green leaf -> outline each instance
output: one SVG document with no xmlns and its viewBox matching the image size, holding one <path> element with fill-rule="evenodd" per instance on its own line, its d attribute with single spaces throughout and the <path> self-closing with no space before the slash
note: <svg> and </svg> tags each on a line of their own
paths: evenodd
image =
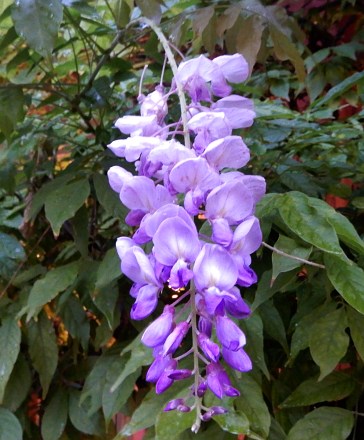
<svg viewBox="0 0 364 440">
<path fill-rule="evenodd" d="M 357 72 L 353 74 L 332 88 L 326 93 L 324 97 L 316 101 L 313 105 L 314 108 L 317 108 L 327 104 L 331 100 L 339 97 L 343 95 L 346 91 L 350 89 L 355 85 L 361 83 L 364 79 L 364 71 L 360 71 L 362 72 Z"/>
<path fill-rule="evenodd" d="M 128 210 L 121 202 L 116 192 L 112 190 L 109 184 L 106 176 L 96 173 L 93 176 L 93 181 L 95 188 L 97 199 L 106 212 L 113 217 L 118 218 L 123 220 L 127 214 Z"/>
<path fill-rule="evenodd" d="M 67 392 L 63 389 L 59 387 L 55 393 L 46 408 L 42 419 L 41 430 L 43 440 L 58 440 L 62 434 L 65 428 L 67 422 L 68 412 L 68 396 Z"/>
<path fill-rule="evenodd" d="M 0 131 L 3 132 L 6 137 L 9 137 L 14 130 L 17 122 L 21 121 L 25 115 L 24 108 L 25 102 L 24 95 L 22 89 L 7 86 L 9 87 L 0 89 Z"/>
<path fill-rule="evenodd" d="M 290 255 L 304 259 L 308 259 L 313 247 L 305 247 L 299 244 L 294 240 L 284 236 L 280 235 L 274 247 Z M 301 266 L 304 263 L 279 254 L 273 251 L 272 256 L 273 271 L 272 276 L 274 280 L 281 272 L 287 272 Z"/>
<path fill-rule="evenodd" d="M 106 375 L 106 379 L 102 394 L 102 408 L 107 425 L 113 416 L 118 412 L 126 402 L 132 393 L 139 375 L 140 377 L 141 367 L 125 378 L 121 386 L 117 388 L 114 392 L 111 392 L 111 387 L 117 378 L 120 372 L 125 366 L 125 359 L 119 357 L 113 361 L 108 370 Z"/>
<path fill-rule="evenodd" d="M 51 192 L 47 197 L 45 201 L 45 214 L 50 223 L 55 236 L 59 236 L 60 229 L 64 222 L 74 216 L 78 209 L 82 206 L 89 195 L 90 191 L 90 187 L 87 179 L 82 179 L 71 182 L 60 187 Z"/>
<path fill-rule="evenodd" d="M 324 90 L 327 83 L 327 80 L 321 69 L 315 69 L 311 72 L 310 72 L 306 79 L 307 89 L 310 99 L 311 104 L 323 91 Z"/>
<path fill-rule="evenodd" d="M 292 336 L 291 345 L 290 361 L 293 361 L 299 352 L 309 347 L 309 336 L 311 329 L 313 325 L 319 318 L 323 317 L 332 312 L 336 310 L 336 303 L 332 302 L 328 302 L 314 309 L 311 313 L 307 314 L 300 320 L 295 324 L 295 330 Z"/>
<path fill-rule="evenodd" d="M 364 197 L 356 197 L 351 201 L 352 205 L 359 209 L 364 209 Z"/>
<path fill-rule="evenodd" d="M 210 54 L 214 52 L 215 47 L 217 38 L 216 31 L 216 26 L 217 18 L 215 14 L 214 14 L 209 21 L 207 26 L 205 28 L 202 33 L 202 42 L 204 47 Z"/>
<path fill-rule="evenodd" d="M 47 0 L 17 0 L 14 4 L 12 10 L 12 17 L 17 33 L 26 40 L 29 46 L 43 56 L 49 56 L 54 48 L 63 14 L 63 8 L 60 0 L 53 0 L 50 2 Z"/>
<path fill-rule="evenodd" d="M 364 335 L 363 331 L 364 327 L 364 315 L 358 312 L 354 309 L 350 307 L 347 307 L 347 315 L 350 332 L 354 345 L 360 357 L 364 362 Z"/>
<path fill-rule="evenodd" d="M 238 30 L 235 34 L 236 42 L 235 40 L 236 47 L 233 49 L 235 50 L 243 55 L 247 61 L 249 65 L 249 71 L 251 72 L 255 64 L 257 57 L 259 51 L 261 46 L 262 40 L 262 35 L 265 28 L 265 24 L 261 16 L 253 14 L 244 20 Z M 235 10 L 235 20 L 237 15 Z"/>
<path fill-rule="evenodd" d="M 130 359 L 126 362 L 125 366 L 111 387 L 111 392 L 114 392 L 124 381 L 130 374 L 134 372 L 141 367 L 149 365 L 153 362 L 153 357 L 151 348 L 146 347 L 140 342 L 136 347 L 135 346 L 131 352 Z M 136 339 L 138 340 L 141 338 L 139 337 Z"/>
<path fill-rule="evenodd" d="M 0 331 L 0 403 L 2 403 L 4 397 L 5 389 L 13 369 L 19 353 L 21 338 L 21 332 L 18 324 L 14 317 L 7 317 L 2 320 Z"/>
<path fill-rule="evenodd" d="M 114 5 L 113 10 L 115 18 L 115 21 L 118 27 L 118 28 L 122 28 L 126 26 L 129 22 L 130 16 L 131 11 L 133 7 L 133 1 L 131 0 L 117 0 Z"/>
<path fill-rule="evenodd" d="M 129 423 L 124 426 L 121 432 L 122 436 L 129 436 L 143 429 L 149 428 L 155 424 L 156 417 L 164 408 L 168 401 L 180 397 L 185 397 L 189 391 L 189 386 L 183 381 L 179 381 L 174 383 L 172 387 L 167 390 L 163 393 L 158 395 L 155 393 L 155 389 L 150 390 L 143 400 L 139 407 L 135 410 Z"/>
<path fill-rule="evenodd" d="M 276 340 L 282 346 L 286 353 L 290 352 L 289 351 L 286 334 L 286 330 L 283 321 L 279 312 L 275 306 L 273 301 L 267 301 L 259 307 L 259 312 L 261 316 L 265 333 L 270 337 Z"/>
<path fill-rule="evenodd" d="M 352 412 L 344 409 L 332 407 L 321 407 L 309 413 L 302 419 L 298 421 L 288 433 L 287 440 L 346 440 L 351 432 L 354 422 L 354 417 Z"/>
<path fill-rule="evenodd" d="M 177 411 L 171 411 L 169 412 L 162 412 L 157 416 L 156 421 L 155 430 L 156 428 L 156 435 L 155 440 L 165 440 L 169 439 L 176 438 L 176 436 L 192 426 L 194 422 L 196 416 L 194 411 L 186 413 L 181 412 Z"/>
<path fill-rule="evenodd" d="M 75 245 L 77 249 L 80 253 L 83 258 L 87 258 L 88 254 L 89 232 L 89 219 L 88 212 L 87 208 L 83 205 L 76 213 L 71 222 L 72 224 L 73 233 L 74 237 Z"/>
<path fill-rule="evenodd" d="M 223 430 L 229 432 L 233 434 L 248 434 L 250 430 L 249 429 L 249 421 L 247 417 L 243 412 L 239 411 L 235 411 L 232 409 L 226 413 L 221 415 L 215 416 L 213 418 L 220 426 Z"/>
<path fill-rule="evenodd" d="M 338 241 L 334 228 L 318 210 L 314 207 L 310 206 L 310 198 L 303 193 L 295 192 L 291 192 L 284 195 L 278 200 L 279 208 L 279 212 L 284 223 L 298 236 L 305 241 L 328 253 L 339 254 L 343 253 Z"/>
<path fill-rule="evenodd" d="M 263 324 L 261 318 L 257 312 L 256 312 L 248 318 L 243 320 L 240 324 L 246 336 L 247 341 L 246 350 L 249 356 L 251 357 L 253 364 L 257 366 L 264 374 L 269 381 L 270 375 L 266 365 L 264 356 L 263 337 Z"/>
<path fill-rule="evenodd" d="M 272 418 L 271 419 L 271 423 L 269 435 L 268 440 L 286 440 L 287 437 L 284 431 L 276 419 Z"/>
<path fill-rule="evenodd" d="M 22 429 L 18 419 L 7 409 L 0 407 L 0 440 L 22 440 L 23 436 L 22 433 Z"/>
<path fill-rule="evenodd" d="M 117 284 L 113 283 L 114 284 L 107 285 L 95 290 L 92 295 L 93 300 L 98 309 L 102 312 L 106 319 L 108 325 L 110 329 L 114 329 L 115 319 L 115 310 L 117 306 L 117 302 L 119 297 L 119 290 Z"/>
<path fill-rule="evenodd" d="M 272 286 L 272 271 L 266 271 L 260 278 L 254 300 L 250 310 L 255 311 L 262 304 L 269 300 L 275 293 L 280 292 L 284 292 L 288 291 L 293 290 L 297 287 L 297 277 L 295 273 L 283 273 L 276 279 Z"/>
<path fill-rule="evenodd" d="M 196 11 L 195 12 L 191 18 L 192 18 L 192 28 L 196 35 L 197 36 L 201 36 L 204 30 L 208 25 L 215 12 L 214 6 L 206 6 L 208 7 L 201 8 Z"/>
<path fill-rule="evenodd" d="M 344 216 L 338 212 L 330 206 L 325 202 L 321 200 L 313 198 L 310 198 L 308 202 L 310 206 L 314 207 L 321 215 L 325 217 L 330 224 L 334 227 L 339 239 L 352 249 L 359 253 L 364 254 L 364 242 L 358 234 L 355 228 L 351 222 Z"/>
<path fill-rule="evenodd" d="M 309 345 L 312 357 L 315 362 L 320 368 L 320 375 L 319 380 L 321 380 L 330 373 L 331 373 L 346 353 L 350 340 L 345 330 L 347 326 L 347 321 L 344 307 L 340 308 L 320 318 L 315 322 L 313 324 L 310 330 Z"/>
<path fill-rule="evenodd" d="M 304 65 L 303 60 L 299 53 L 297 49 L 287 36 L 277 28 L 271 25 L 269 27 L 271 36 L 273 41 L 274 51 L 278 59 L 282 61 L 289 60 L 291 61 L 295 68 L 297 76 L 299 81 L 303 82 L 306 74 Z"/>
<path fill-rule="evenodd" d="M 69 404 L 69 417 L 72 423 L 75 428 L 83 433 L 91 435 L 102 436 L 104 435 L 103 421 L 100 412 L 96 412 L 91 416 L 88 415 L 88 411 L 86 406 L 80 402 L 81 392 L 74 390 L 70 393 Z"/>
<path fill-rule="evenodd" d="M 113 281 L 117 279 L 121 276 L 120 259 L 118 256 L 115 247 L 107 251 L 102 261 L 101 262 L 97 272 L 97 277 L 95 286 L 97 290 L 98 289 L 110 285 Z"/>
<path fill-rule="evenodd" d="M 364 271 L 348 259 L 326 254 L 324 260 L 328 277 L 335 288 L 346 301 L 355 309 L 364 315 Z"/>
<path fill-rule="evenodd" d="M 137 7 L 138 6 L 141 10 L 143 15 L 151 20 L 156 24 L 159 24 L 162 15 L 160 3 L 156 0 L 136 0 Z"/>
<path fill-rule="evenodd" d="M 79 262 L 74 262 L 67 265 L 61 266 L 50 271 L 41 279 L 36 281 L 29 294 L 27 305 L 19 312 L 20 316 L 27 312 L 27 322 L 33 317 L 36 316 L 44 305 L 53 299 L 61 292 L 65 290 L 73 284 L 77 277 L 79 266 Z"/>
<path fill-rule="evenodd" d="M 318 382 L 318 377 L 312 378 L 302 382 L 284 402 L 279 406 L 283 408 L 301 406 L 307 406 L 326 401 L 328 402 L 341 400 L 350 395 L 356 389 L 356 383 L 353 377 L 347 374 L 340 372 L 334 372 L 319 381 Z"/>
<path fill-rule="evenodd" d="M 31 200 L 29 214 L 30 220 L 34 220 L 37 215 L 42 208 L 48 196 L 49 196 L 55 191 L 64 186 L 71 181 L 75 174 L 66 172 L 59 175 L 54 179 L 44 184 L 36 193 Z"/>
<path fill-rule="evenodd" d="M 116 359 L 120 359 L 120 356 L 114 354 L 108 351 L 106 351 L 103 355 L 98 358 L 94 366 L 88 375 L 84 384 L 80 397 L 80 401 L 81 405 L 85 402 L 89 416 L 93 415 L 96 411 L 102 407 L 102 394 L 106 381 L 107 372 L 110 366 Z M 123 364 L 125 364 L 125 360 L 123 359 Z"/>
<path fill-rule="evenodd" d="M 86 312 L 80 301 L 75 296 L 69 296 L 63 305 L 60 314 L 64 322 L 66 329 L 71 335 L 72 337 L 77 339 L 80 341 L 83 348 L 86 352 L 88 347 L 90 334 L 90 323 L 87 317 Z"/>
<path fill-rule="evenodd" d="M 3 402 L 3 406 L 14 412 L 18 409 L 23 402 L 27 396 L 31 386 L 32 381 L 32 377 L 30 369 L 28 363 L 25 359 L 23 355 L 20 353 L 13 369 L 6 387 Z"/>
<path fill-rule="evenodd" d="M 271 420 L 270 414 L 267 406 L 263 398 L 261 387 L 249 374 L 243 374 L 236 380 L 234 380 L 233 384 L 241 393 L 239 397 L 234 400 L 234 404 L 236 408 L 244 413 L 248 419 L 249 423 L 251 429 L 266 438 L 269 432 Z"/>
<path fill-rule="evenodd" d="M 42 395 L 44 399 L 47 394 L 49 387 L 56 369 L 58 361 L 58 349 L 56 337 L 52 323 L 43 312 L 39 317 L 38 321 L 30 321 L 28 328 L 29 353 L 34 367 L 38 373 L 42 389 Z"/>
<path fill-rule="evenodd" d="M 25 253 L 22 246 L 16 238 L 12 236 L 2 232 L 0 232 L 0 277 L 7 279 L 11 277 L 15 271 L 20 261 L 22 261 L 25 257 Z"/>
</svg>

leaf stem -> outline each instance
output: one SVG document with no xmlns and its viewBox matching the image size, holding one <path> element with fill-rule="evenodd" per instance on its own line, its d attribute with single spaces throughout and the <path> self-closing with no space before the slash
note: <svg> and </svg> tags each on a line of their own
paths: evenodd
<svg viewBox="0 0 364 440">
<path fill-rule="evenodd" d="M 275 247 L 271 246 L 263 241 L 262 244 L 263 246 L 280 255 L 289 258 L 299 261 L 305 264 L 320 268 L 325 269 L 325 266 L 321 264 L 310 261 L 293 255 L 285 253 L 285 252 Z"/>
</svg>

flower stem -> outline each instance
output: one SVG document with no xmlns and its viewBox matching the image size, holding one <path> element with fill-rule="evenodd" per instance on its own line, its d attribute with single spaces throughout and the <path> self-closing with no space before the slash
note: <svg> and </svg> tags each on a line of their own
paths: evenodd
<svg viewBox="0 0 364 440">
<path fill-rule="evenodd" d="M 176 62 L 169 43 L 167 39 L 159 27 L 152 21 L 145 17 L 144 16 L 143 21 L 149 26 L 150 26 L 157 36 L 164 49 L 173 73 L 179 99 L 181 112 L 181 116 L 183 127 L 184 140 L 186 148 L 191 148 L 191 145 L 189 133 L 187 125 L 187 105 L 185 96 L 182 85 L 178 80 L 178 70 Z"/>
<path fill-rule="evenodd" d="M 263 246 L 280 255 L 289 258 L 302 262 L 302 263 L 320 268 L 325 269 L 325 266 L 321 264 L 310 261 L 293 255 L 285 253 L 285 252 L 281 250 L 269 245 L 263 241 L 262 244 Z"/>
<path fill-rule="evenodd" d="M 201 398 L 197 394 L 199 383 L 199 357 L 197 337 L 197 314 L 195 300 L 195 289 L 193 285 L 190 289 L 191 299 L 191 316 L 192 338 L 192 345 L 194 365 L 194 389 L 195 401 L 194 405 L 196 412 L 196 418 L 194 423 L 191 428 L 192 432 L 197 433 L 200 427 L 201 423 Z"/>
</svg>

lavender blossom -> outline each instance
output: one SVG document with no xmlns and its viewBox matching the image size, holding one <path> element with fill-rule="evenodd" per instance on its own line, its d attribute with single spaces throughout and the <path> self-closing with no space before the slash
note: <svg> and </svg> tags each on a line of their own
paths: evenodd
<svg viewBox="0 0 364 440">
<path fill-rule="evenodd" d="M 212 60 L 203 56 L 183 62 L 179 65 L 169 93 L 160 86 L 146 96 L 139 95 L 140 115 L 127 115 L 118 119 L 114 125 L 128 138 L 115 140 L 107 146 L 115 155 L 135 164 L 136 176 L 118 166 L 111 167 L 107 174 L 111 188 L 119 194 L 120 200 L 129 210 L 125 222 L 134 228 L 132 237 L 119 237 L 116 244 L 122 271 L 133 283 L 130 294 L 135 300 L 130 314 L 133 319 L 139 320 L 151 315 L 157 308 L 159 294 L 167 285 L 173 292 L 174 303 L 164 307 L 163 313 L 146 328 L 141 338 L 142 343 L 153 349 L 154 360 L 147 372 L 146 379 L 156 385 L 156 394 L 164 393 L 176 380 L 187 380 L 194 376 L 191 392 L 183 398 L 174 399 L 167 404 L 165 411 L 175 410 L 185 412 L 195 409 L 197 413 L 193 429 L 197 430 L 201 420 L 209 420 L 212 416 L 225 413 L 226 409 L 220 406 L 207 408 L 199 402 L 209 390 L 219 398 L 239 396 L 239 392 L 231 384 L 223 363 L 240 372 L 251 371 L 252 363 L 244 348 L 247 339 L 235 320 L 250 316 L 250 308 L 242 297 L 238 286 L 247 287 L 256 282 L 257 277 L 251 266 L 251 254 L 261 246 L 262 236 L 258 220 L 254 215 L 255 205 L 265 193 L 265 182 L 262 177 L 246 175 L 236 170 L 245 166 L 250 158 L 250 152 L 243 139 L 232 131 L 252 126 L 255 115 L 252 101 L 232 93 L 232 85 L 243 81 L 248 77 L 249 66 L 241 54 L 219 56 Z M 179 89 L 182 119 L 167 125 L 168 97 Z M 194 357 L 193 370 L 179 367 L 179 361 L 190 354 Z M 211 232 L 200 233 L 195 225 L 202 220 L 211 226 Z M 185 351 L 183 343 L 190 331 L 193 346 Z M 181 88 L 188 96 L 187 107 L 180 96 Z M 184 301 L 181 310 L 174 308 Z"/>
</svg>

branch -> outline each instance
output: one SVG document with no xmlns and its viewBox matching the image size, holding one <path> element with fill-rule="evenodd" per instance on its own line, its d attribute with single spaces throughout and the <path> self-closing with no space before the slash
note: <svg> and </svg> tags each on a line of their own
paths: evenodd
<svg viewBox="0 0 364 440">
<path fill-rule="evenodd" d="M 269 245 L 263 241 L 262 244 L 263 246 L 280 255 L 292 259 L 296 260 L 304 264 L 305 264 L 320 268 L 325 269 L 325 266 L 321 264 L 316 263 L 293 255 L 288 254 L 283 251 L 278 249 L 274 247 Z"/>
</svg>

